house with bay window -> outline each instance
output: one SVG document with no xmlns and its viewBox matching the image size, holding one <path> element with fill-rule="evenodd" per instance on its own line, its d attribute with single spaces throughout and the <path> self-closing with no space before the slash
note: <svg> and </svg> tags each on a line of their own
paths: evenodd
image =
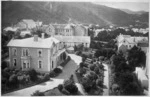
<svg viewBox="0 0 150 97">
<path fill-rule="evenodd" d="M 43 72 L 48 72 L 52 70 L 61 64 L 61 63 L 67 58 L 63 56 L 67 56 L 63 43 L 58 40 L 55 38 L 54 37 L 44 38 L 44 36 L 42 33 L 42 38 L 40 38 L 36 35 L 34 35 L 34 37 L 23 39 L 13 39 L 9 42 L 7 46 L 9 47 L 9 51 L 10 65 L 8 66 L 24 70 L 31 68 L 35 69 L 36 71 Z"/>
</svg>

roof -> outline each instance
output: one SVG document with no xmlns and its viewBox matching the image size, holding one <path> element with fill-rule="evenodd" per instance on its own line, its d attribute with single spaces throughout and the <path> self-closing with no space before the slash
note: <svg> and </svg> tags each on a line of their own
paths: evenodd
<svg viewBox="0 0 150 97">
<path fill-rule="evenodd" d="M 35 27 L 36 27 L 36 22 L 34 20 L 30 19 L 23 19 L 22 21 L 28 25 L 28 27 L 32 27 L 30 28 Z"/>
<path fill-rule="evenodd" d="M 91 41 L 90 37 L 88 36 L 54 36 L 54 37 L 62 42 L 77 42 L 86 43 L 90 43 Z"/>
<path fill-rule="evenodd" d="M 3 30 L 8 31 L 15 31 L 13 32 L 17 31 L 18 28 L 16 27 L 7 27 Z"/>
<path fill-rule="evenodd" d="M 43 39 L 38 37 L 38 41 L 34 41 L 34 37 L 30 37 L 32 38 L 20 39 L 12 39 L 7 45 L 7 46 L 14 47 L 24 47 L 39 48 L 51 48 L 51 47 L 53 43 L 56 43 L 61 42 L 53 37 Z"/>
</svg>

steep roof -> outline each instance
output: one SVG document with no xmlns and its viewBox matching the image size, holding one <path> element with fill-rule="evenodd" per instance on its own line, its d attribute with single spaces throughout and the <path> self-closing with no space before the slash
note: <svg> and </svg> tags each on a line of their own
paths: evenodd
<svg viewBox="0 0 150 97">
<path fill-rule="evenodd" d="M 90 43 L 91 41 L 90 37 L 88 36 L 54 36 L 54 37 L 62 42 L 77 42 L 86 43 Z"/>
<path fill-rule="evenodd" d="M 12 39 L 7 45 L 7 46 L 14 47 L 24 47 L 39 48 L 51 48 L 53 43 L 59 43 L 60 41 L 53 37 L 43 39 L 38 37 L 38 41 L 34 41 L 34 37 L 30 37 L 32 38 L 20 39 Z"/>
</svg>

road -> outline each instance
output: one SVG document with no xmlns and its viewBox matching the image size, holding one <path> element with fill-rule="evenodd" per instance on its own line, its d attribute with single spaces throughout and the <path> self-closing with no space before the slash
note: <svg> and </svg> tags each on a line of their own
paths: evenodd
<svg viewBox="0 0 150 97">
<path fill-rule="evenodd" d="M 106 89 L 103 89 L 104 92 L 103 93 L 104 96 L 108 96 L 109 94 L 109 78 L 108 67 L 105 63 L 104 65 L 103 63 L 105 71 L 104 72 L 104 86 L 106 86 Z"/>
</svg>

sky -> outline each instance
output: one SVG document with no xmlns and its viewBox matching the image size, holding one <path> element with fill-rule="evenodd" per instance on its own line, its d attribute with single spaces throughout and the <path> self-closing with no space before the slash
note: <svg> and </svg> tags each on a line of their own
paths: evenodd
<svg viewBox="0 0 150 97">
<path fill-rule="evenodd" d="M 149 11 L 149 3 L 147 2 L 94 2 L 94 3 L 107 6 L 115 8 L 124 9 L 128 9 L 132 11 Z"/>
</svg>

